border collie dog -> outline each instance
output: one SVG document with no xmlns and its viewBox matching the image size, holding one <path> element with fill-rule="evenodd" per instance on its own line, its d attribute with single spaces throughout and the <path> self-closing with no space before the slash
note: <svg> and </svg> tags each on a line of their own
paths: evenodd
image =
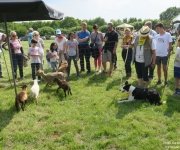
<svg viewBox="0 0 180 150">
<path fill-rule="evenodd" d="M 128 100 L 122 100 L 118 101 L 118 103 L 129 102 L 137 100 L 147 100 L 151 105 L 153 104 L 157 105 L 161 105 L 162 103 L 159 101 L 161 100 L 160 95 L 155 89 L 147 89 L 139 88 L 135 87 L 130 84 L 128 84 L 128 81 L 126 81 L 124 86 L 120 89 L 122 91 L 120 92 L 125 92 L 125 91 L 129 93 L 129 95 Z"/>
</svg>

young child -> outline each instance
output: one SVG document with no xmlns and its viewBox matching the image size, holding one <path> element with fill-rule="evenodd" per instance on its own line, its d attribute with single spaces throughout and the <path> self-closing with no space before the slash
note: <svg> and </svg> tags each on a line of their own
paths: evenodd
<svg viewBox="0 0 180 150">
<path fill-rule="evenodd" d="M 54 41 L 52 44 L 51 42 L 49 54 L 52 70 L 53 68 L 53 72 L 56 72 L 57 70 L 57 61 L 59 58 L 57 51 L 57 45 Z"/>
<path fill-rule="evenodd" d="M 71 60 L 73 60 L 77 75 L 78 79 L 80 77 L 79 75 L 79 71 L 78 67 L 77 62 L 79 59 L 79 55 L 78 42 L 75 38 L 74 40 L 74 33 L 72 32 L 70 33 L 69 33 L 68 37 L 67 46 L 67 50 L 66 54 L 68 59 L 68 65 L 67 72 L 69 77 L 70 74 Z"/>
<path fill-rule="evenodd" d="M 51 68 L 50 58 L 49 55 L 49 51 L 51 50 L 46 50 L 46 59 L 47 69 Z"/>
<path fill-rule="evenodd" d="M 174 71 L 175 85 L 175 89 L 176 87 L 174 94 L 176 94 L 180 95 L 179 83 L 180 79 L 180 38 L 178 38 L 178 41 L 176 53 L 174 64 Z"/>
<path fill-rule="evenodd" d="M 30 45 L 31 43 L 31 47 L 29 47 L 28 52 L 28 57 L 30 57 L 32 72 L 32 79 L 35 80 L 36 78 L 36 71 L 40 69 L 41 60 L 40 59 L 41 54 L 42 56 L 40 48 L 36 46 L 37 42 L 35 39 L 32 39 Z M 41 78 L 42 77 L 38 76 L 38 80 L 41 80 Z"/>
</svg>

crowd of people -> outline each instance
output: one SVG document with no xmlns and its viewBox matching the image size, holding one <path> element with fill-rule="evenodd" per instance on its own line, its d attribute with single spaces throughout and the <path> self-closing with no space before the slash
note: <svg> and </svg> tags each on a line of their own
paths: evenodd
<svg viewBox="0 0 180 150">
<path fill-rule="evenodd" d="M 94 60 L 94 67 L 96 71 L 102 74 L 108 73 L 109 77 L 113 75 L 113 71 L 116 67 L 117 58 L 116 54 L 118 43 L 118 35 L 114 28 L 112 21 L 107 24 L 107 31 L 104 36 L 98 29 L 98 25 L 96 24 L 93 25 L 93 31 L 91 34 L 87 29 L 87 24 L 84 22 L 82 22 L 81 27 L 81 31 L 76 33 L 70 32 L 67 39 L 62 34 L 60 28 L 55 31 L 56 35 L 55 39 L 46 51 L 47 68 L 52 67 L 52 71 L 54 72 L 58 71 L 58 68 L 61 64 L 63 60 L 67 60 L 68 64 L 67 71 L 67 75 L 70 76 L 71 64 L 71 60 L 73 60 L 76 71 L 77 76 L 79 79 L 81 72 L 85 71 L 86 67 L 87 74 L 91 73 L 91 64 L 90 60 L 91 56 L 91 49 L 88 44 L 92 43 L 95 44 L 98 52 L 98 56 Z M 132 72 L 131 66 L 134 62 L 137 76 L 138 86 L 142 88 L 148 88 L 148 81 L 153 79 L 154 75 L 154 69 L 157 65 L 157 75 L 158 79 L 157 84 L 161 84 L 162 80 L 161 69 L 163 69 L 164 79 L 164 86 L 168 85 L 168 63 L 172 48 L 172 38 L 170 33 L 166 32 L 163 23 L 159 23 L 155 25 L 156 31 L 152 30 L 152 25 L 151 21 L 147 21 L 144 25 L 139 31 L 137 35 L 134 36 L 129 28 L 126 28 L 124 32 L 124 36 L 120 45 L 122 49 L 122 58 L 124 62 L 124 66 L 127 78 L 131 78 Z M 36 71 L 40 69 L 43 70 L 44 56 L 44 41 L 41 39 L 38 31 L 34 31 L 31 27 L 26 35 L 28 38 L 28 43 L 29 47 L 28 52 L 28 56 L 30 59 L 32 71 L 32 78 L 34 81 L 35 77 Z M 17 81 L 17 67 L 19 70 L 20 78 L 24 79 L 23 68 L 23 58 L 24 52 L 20 40 L 18 40 L 16 32 L 12 31 L 10 34 L 10 47 L 12 56 L 14 73 L 15 80 Z M 178 37 L 178 41 L 174 65 L 175 90 L 174 94 L 180 94 L 179 84 L 180 76 L 180 37 Z M 4 42 L 6 35 L 0 32 L 0 43 Z M 3 78 L 2 74 L 1 63 L 0 64 L 0 77 Z M 110 64 L 110 68 L 108 70 L 106 66 L 107 62 L 111 63 Z M 78 66 L 78 60 L 80 60 L 80 69 Z M 0 49 L 0 59 L 1 57 L 1 47 Z M 41 80 L 40 75 L 37 80 Z"/>
</svg>

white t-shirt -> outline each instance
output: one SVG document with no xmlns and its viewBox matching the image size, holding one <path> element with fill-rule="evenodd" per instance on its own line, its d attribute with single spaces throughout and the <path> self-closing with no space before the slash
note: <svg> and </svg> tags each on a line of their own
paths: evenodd
<svg viewBox="0 0 180 150">
<path fill-rule="evenodd" d="M 42 56 L 42 52 L 39 47 L 34 47 L 36 48 L 30 47 L 28 50 L 28 54 L 32 55 L 41 54 Z M 40 56 L 30 56 L 30 62 L 33 63 L 41 63 Z"/>
<path fill-rule="evenodd" d="M 76 56 L 76 48 L 78 44 L 78 42 L 75 38 L 73 41 L 68 40 L 67 42 L 68 50 L 68 55 L 71 56 Z"/>
<path fill-rule="evenodd" d="M 50 50 L 49 52 L 50 54 L 57 55 L 50 58 L 50 62 L 55 62 L 59 59 L 58 55 L 56 51 L 51 52 Z"/>
<path fill-rule="evenodd" d="M 180 67 L 180 47 L 177 47 L 175 58 L 174 66 L 176 67 Z"/>
<path fill-rule="evenodd" d="M 135 59 L 137 62 L 144 63 L 145 62 L 144 57 L 144 46 L 145 45 L 141 46 L 138 45 L 136 49 L 136 54 Z M 156 49 L 156 43 L 154 39 L 152 39 L 151 49 L 154 50 Z"/>
<path fill-rule="evenodd" d="M 0 41 L 2 38 L 3 32 L 2 34 L 0 31 Z"/>
<path fill-rule="evenodd" d="M 155 36 L 156 44 L 156 56 L 158 56 L 162 57 L 167 56 L 169 47 L 169 43 L 172 42 L 172 38 L 170 34 L 171 33 L 165 32 L 162 36 L 159 34 Z"/>
<path fill-rule="evenodd" d="M 61 42 L 59 42 L 56 37 L 55 40 L 56 44 L 57 42 L 58 50 L 57 48 L 58 53 L 63 50 L 63 45 L 66 41 L 66 38 L 64 36 Z"/>
</svg>

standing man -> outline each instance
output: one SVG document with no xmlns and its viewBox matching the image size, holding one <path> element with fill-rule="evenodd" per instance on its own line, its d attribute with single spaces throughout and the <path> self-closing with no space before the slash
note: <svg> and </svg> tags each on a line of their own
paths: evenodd
<svg viewBox="0 0 180 150">
<path fill-rule="evenodd" d="M 108 31 L 105 35 L 104 41 L 105 43 L 102 55 L 102 63 L 104 70 L 103 69 L 102 73 L 107 73 L 106 68 L 106 63 L 108 59 L 110 62 L 110 69 L 109 76 L 112 76 L 112 72 L 114 67 L 114 64 L 116 60 L 116 52 L 118 41 L 118 36 L 117 32 L 113 29 L 113 23 L 111 22 L 110 21 L 107 25 Z"/>
<path fill-rule="evenodd" d="M 155 25 L 156 29 L 156 30 L 159 34 L 155 36 L 156 44 L 156 62 L 157 68 L 158 80 L 157 85 L 162 83 L 161 76 L 161 63 L 163 67 L 163 69 L 165 82 L 164 83 L 165 86 L 168 85 L 167 77 L 168 75 L 168 71 L 167 73 L 168 68 L 167 67 L 168 59 L 170 56 L 170 54 L 172 46 L 172 39 L 170 33 L 166 32 L 165 32 L 163 23 L 159 23 Z"/>
<path fill-rule="evenodd" d="M 27 32 L 26 37 L 28 37 L 28 43 L 29 47 L 31 47 L 31 43 L 32 37 L 33 28 L 29 28 L 29 31 Z"/>
<path fill-rule="evenodd" d="M 81 70 L 79 71 L 83 72 L 81 71 L 85 71 L 84 66 L 84 58 L 85 56 L 86 64 L 87 73 L 90 73 L 91 72 L 90 61 L 90 55 L 89 46 L 90 32 L 86 29 L 87 27 L 87 23 L 83 22 L 82 21 L 82 26 L 81 24 L 82 29 L 77 35 L 77 41 L 79 42 L 78 49 L 79 47 L 79 52 L 80 64 Z"/>
<path fill-rule="evenodd" d="M 0 78 L 3 78 L 2 74 L 2 70 L 1 61 L 2 49 L 1 45 L 2 43 L 5 39 L 6 38 L 6 34 L 0 32 Z"/>
<path fill-rule="evenodd" d="M 151 21 L 147 21 L 145 24 L 146 27 L 147 25 L 150 29 L 150 37 L 151 35 L 154 39 L 157 34 L 157 32 L 152 29 L 152 22 Z M 149 75 L 148 76 L 149 80 L 152 80 L 154 76 L 154 72 L 155 66 L 154 68 L 150 66 L 149 67 Z"/>
</svg>

